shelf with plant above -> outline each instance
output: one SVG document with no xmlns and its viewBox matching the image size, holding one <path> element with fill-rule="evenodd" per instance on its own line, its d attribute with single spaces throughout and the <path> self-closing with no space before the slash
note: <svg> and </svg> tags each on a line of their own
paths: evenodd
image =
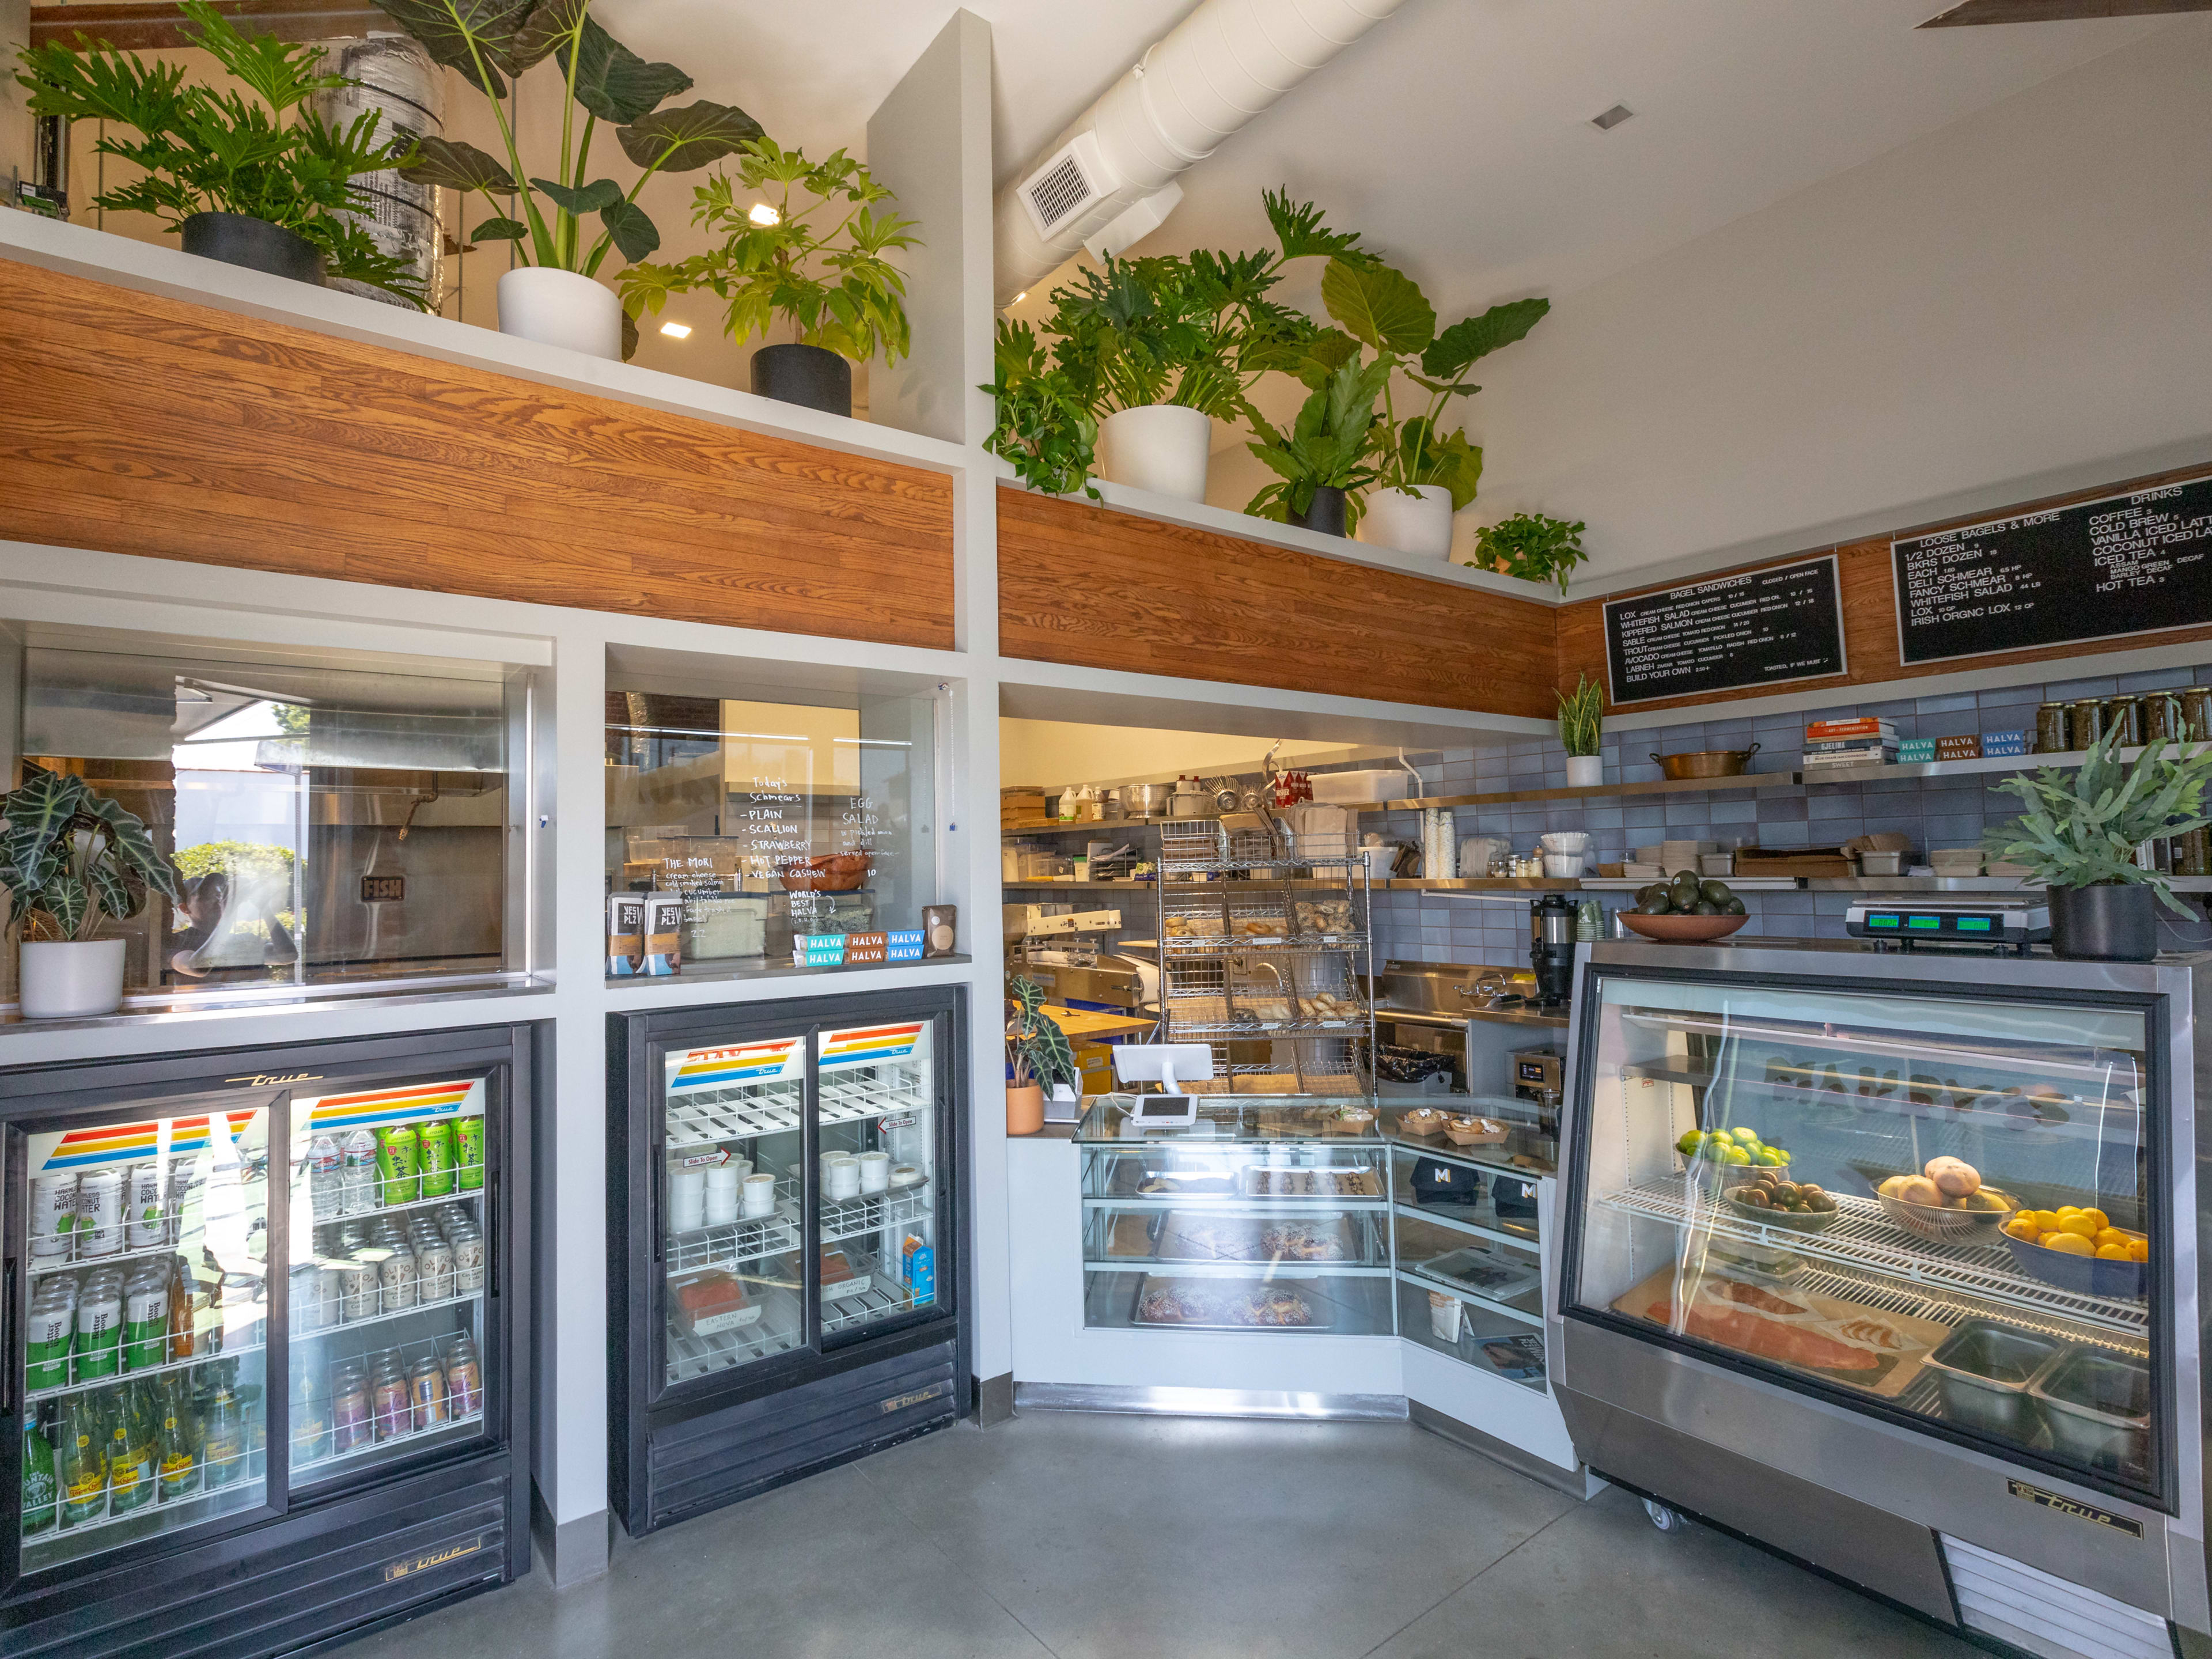
<svg viewBox="0 0 2212 1659">
<path fill-rule="evenodd" d="M 366 284 L 420 307 L 424 296 L 410 265 L 380 251 L 363 227 L 374 207 L 356 180 L 393 166 L 392 141 L 373 111 L 341 127 L 325 121 L 312 106 L 315 94 L 358 84 L 343 76 L 322 73 L 323 49 L 243 33 L 205 0 L 182 0 L 183 32 L 191 45 L 208 52 L 235 85 L 220 91 L 190 81 L 186 69 L 123 52 L 79 33 L 73 44 L 50 42 L 19 52 L 17 80 L 33 114 L 101 123 L 94 152 L 136 168 L 140 176 L 95 195 L 92 205 L 105 211 L 146 213 L 179 235 L 184 251 L 313 284 L 332 277 Z"/>
<path fill-rule="evenodd" d="M 1449 550 L 1453 514 L 1474 501 L 1482 469 L 1482 452 L 1455 428 L 1447 430 L 1443 420 L 1452 404 L 1480 390 L 1468 379 L 1479 360 L 1524 337 L 1549 311 L 1549 300 L 1534 297 L 1500 304 L 1439 330 L 1436 311 L 1416 282 L 1392 266 L 1371 258 L 1333 257 L 1322 281 L 1322 302 L 1336 327 L 1383 369 L 1381 414 L 1373 428 L 1374 480 L 1365 502 L 1367 522 L 1362 539 L 1420 556 L 1443 557 Z M 1419 412 L 1399 415 L 1401 377 L 1425 396 L 1406 400 Z"/>
<path fill-rule="evenodd" d="M 916 246 L 916 222 L 881 205 L 895 198 L 842 149 L 818 164 L 763 136 L 742 145 L 735 175 L 719 171 L 695 190 L 692 224 L 721 238 L 720 246 L 677 263 L 635 263 L 621 275 L 622 298 L 631 319 L 659 313 L 672 296 L 707 290 L 725 302 L 724 332 L 740 343 L 783 323 L 793 340 L 758 348 L 750 362 L 754 392 L 848 416 L 852 412 L 852 366 L 882 352 L 887 363 L 896 363 L 911 349 L 903 276 L 886 254 Z"/>
<path fill-rule="evenodd" d="M 2185 748 L 2153 742 L 2130 761 L 2120 755 L 2124 732 L 2115 729 L 2087 749 L 2078 769 L 2039 769 L 2033 775 L 2007 779 L 1995 787 L 2022 802 L 2021 816 L 1986 831 L 1984 844 L 1993 857 L 2020 866 L 2048 890 L 2053 954 L 2069 959 L 2150 960 L 2157 954 L 2156 903 L 2191 921 L 2196 915 L 2175 897 L 2167 875 L 2138 863 L 2138 851 L 2154 841 L 2200 834 L 2212 825 L 2205 811 L 2205 790 L 2212 780 L 2212 750 L 2190 755 Z"/>
<path fill-rule="evenodd" d="M 725 159 L 764 131 L 741 109 L 704 100 L 670 109 L 661 106 L 694 84 L 690 76 L 672 64 L 645 61 L 614 39 L 592 15 L 585 0 L 375 0 L 400 28 L 483 95 L 506 152 L 503 160 L 465 142 L 424 137 L 402 166 L 421 181 L 483 198 L 490 212 L 467 234 L 472 246 L 508 241 L 519 263 L 498 280 L 498 310 L 501 331 L 609 359 L 627 356 L 635 332 L 616 290 L 595 280 L 611 255 L 641 261 L 660 247 L 660 232 L 636 200 L 646 182 L 660 173 L 690 172 Z M 550 59 L 562 79 L 560 135 L 549 171 L 532 172 L 507 100 L 510 83 Z M 637 173 L 628 187 L 597 169 L 592 152 L 604 123 Z"/>
<path fill-rule="evenodd" d="M 1201 250 L 1186 255 L 1109 259 L 1048 295 L 1052 309 L 1041 331 L 1023 322 L 1002 319 L 995 343 L 994 381 L 982 387 L 997 399 L 998 418 L 987 447 L 1012 463 L 1023 483 L 1050 493 L 1088 492 L 1093 471 L 1137 488 L 1192 501 L 1203 501 L 1212 417 L 1247 425 L 1256 418 L 1249 394 L 1263 374 L 1300 366 L 1318 329 L 1310 318 L 1270 296 L 1293 260 L 1358 254 L 1358 235 L 1329 231 L 1318 208 L 1269 191 L 1263 203 L 1278 244 L 1274 249 L 1236 254 Z"/>
<path fill-rule="evenodd" d="M 1572 568 L 1588 557 L 1579 541 L 1585 526 L 1582 521 L 1565 521 L 1543 515 L 1522 513 L 1477 531 L 1474 567 L 1531 581 L 1555 585 L 1563 595 L 1567 590 Z"/>
</svg>

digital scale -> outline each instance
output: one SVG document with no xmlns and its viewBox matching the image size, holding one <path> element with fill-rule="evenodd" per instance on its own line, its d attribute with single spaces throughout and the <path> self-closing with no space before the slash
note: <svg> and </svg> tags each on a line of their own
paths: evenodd
<svg viewBox="0 0 2212 1659">
<path fill-rule="evenodd" d="M 1877 949 L 1911 950 L 1917 945 L 1972 946 L 2027 956 L 2030 944 L 2049 940 L 2051 933 L 2048 903 L 2039 896 L 1965 893 L 1874 896 L 1855 901 L 1845 913 L 1847 934 L 1875 941 Z"/>
</svg>

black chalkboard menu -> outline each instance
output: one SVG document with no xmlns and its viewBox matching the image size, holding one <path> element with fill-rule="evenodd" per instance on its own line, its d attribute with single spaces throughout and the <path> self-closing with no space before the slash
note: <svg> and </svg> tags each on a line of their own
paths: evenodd
<svg viewBox="0 0 2212 1659">
<path fill-rule="evenodd" d="M 2208 477 L 1892 542 L 1901 662 L 1911 665 L 2212 623 L 2212 479 Z"/>
<path fill-rule="evenodd" d="M 1604 604 L 1610 702 L 1615 705 L 1842 674 L 1845 668 L 1837 558 L 1831 555 Z"/>
</svg>

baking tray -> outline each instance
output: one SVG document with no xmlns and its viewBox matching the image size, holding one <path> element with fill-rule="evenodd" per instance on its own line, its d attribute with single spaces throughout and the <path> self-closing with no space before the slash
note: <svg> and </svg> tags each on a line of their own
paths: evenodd
<svg viewBox="0 0 2212 1659">
<path fill-rule="evenodd" d="M 1382 1187 L 1373 1169 L 1322 1166 L 1316 1168 L 1276 1168 L 1252 1165 L 1244 1168 L 1241 1182 L 1242 1196 L 1265 1199 L 1335 1199 L 1382 1196 Z M 1326 1177 L 1326 1181 L 1306 1180 L 1290 1183 L 1298 1190 L 1277 1191 L 1272 1176 Z"/>
<path fill-rule="evenodd" d="M 1333 1329 L 1334 1305 L 1303 1283 L 1296 1286 L 1279 1286 L 1298 1297 L 1313 1316 L 1310 1322 L 1300 1325 L 1265 1325 L 1235 1321 L 1146 1319 L 1143 1314 L 1146 1299 L 1156 1289 L 1165 1289 L 1194 1299 L 1212 1298 L 1220 1301 L 1267 1285 L 1271 1281 L 1259 1275 L 1249 1279 L 1181 1279 L 1148 1274 L 1138 1285 L 1131 1306 L 1130 1324 L 1146 1328 L 1239 1333 L 1286 1331 L 1311 1334 Z"/>
<path fill-rule="evenodd" d="M 1148 1214 L 1121 1214 L 1113 1218 L 1104 1249 L 1105 1255 L 1110 1258 L 1149 1259 L 1155 1248 L 1155 1235 L 1152 1229 L 1158 1216 Z"/>
<path fill-rule="evenodd" d="M 1348 1218 L 1340 1214 L 1294 1218 L 1193 1215 L 1188 1218 L 1179 1212 L 1170 1212 L 1160 1231 L 1155 1259 L 1163 1262 L 1246 1262 L 1265 1264 L 1279 1260 L 1267 1252 L 1264 1235 L 1273 1227 L 1294 1226 L 1334 1237 L 1340 1253 L 1333 1256 L 1279 1258 L 1284 1268 L 1297 1268 L 1359 1261 Z M 1231 1237 L 1224 1248 L 1207 1249 L 1201 1238 L 1186 1237 L 1186 1229 L 1217 1229 Z"/>
<path fill-rule="evenodd" d="M 1417 1271 L 1492 1301 L 1505 1302 L 1536 1286 L 1540 1282 L 1540 1265 L 1508 1262 L 1480 1249 L 1463 1248 L 1416 1263 Z"/>
</svg>

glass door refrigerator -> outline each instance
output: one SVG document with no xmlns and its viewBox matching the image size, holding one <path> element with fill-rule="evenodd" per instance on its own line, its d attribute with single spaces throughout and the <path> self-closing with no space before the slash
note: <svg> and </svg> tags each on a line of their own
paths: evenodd
<svg viewBox="0 0 2212 1659">
<path fill-rule="evenodd" d="M 532 1026 L 493 1028 L 0 1072 L 5 1164 L 5 1487 L 14 1512 L 0 1530 L 0 1654 L 276 1655 L 410 1615 L 434 1601 L 503 1583 L 528 1568 L 526 1148 L 520 1114 L 530 1096 Z"/>
<path fill-rule="evenodd" d="M 2212 957 L 2136 964 L 1965 955 L 1606 943 L 1590 948 L 1577 991 L 1568 1227 L 1554 1390 L 1590 1468 L 1662 1504 L 1705 1515 L 1923 1612 L 2039 1652 L 2069 1650 L 2065 1629 L 2129 1632 L 2096 1652 L 2169 1652 L 2167 1622 L 2212 1628 L 2205 1571 L 2197 1174 L 2207 1149 L 2195 1102 Z"/>
<path fill-rule="evenodd" d="M 945 1425 L 963 1414 L 969 1382 L 962 1192 L 966 1109 L 964 991 L 956 988 L 610 1017 L 611 1483 L 617 1510 L 634 1535 Z"/>
</svg>

